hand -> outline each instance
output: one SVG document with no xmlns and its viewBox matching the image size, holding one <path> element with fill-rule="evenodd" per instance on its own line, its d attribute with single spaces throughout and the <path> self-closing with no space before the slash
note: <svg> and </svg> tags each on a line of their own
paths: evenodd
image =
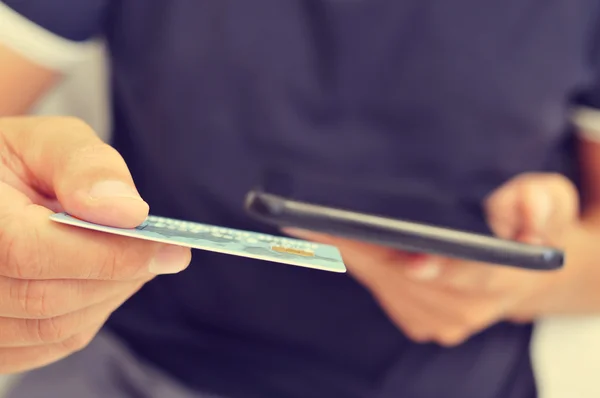
<svg viewBox="0 0 600 398">
<path fill-rule="evenodd" d="M 568 279 L 569 271 L 539 272 L 418 254 L 410 254 L 372 245 L 304 231 L 286 230 L 290 235 L 333 245 L 339 247 L 346 261 L 350 273 L 369 289 L 393 322 L 416 342 L 434 342 L 447 346 L 457 345 L 476 333 L 499 321 L 510 320 L 525 322 L 532 320 L 543 305 L 553 305 L 541 301 L 553 296 L 553 288 Z M 486 202 L 487 217 L 492 230 L 500 237 L 538 244 L 562 245 L 565 233 L 575 224 L 578 209 L 577 193 L 571 182 L 559 175 L 543 174 L 524 174 L 510 181 L 493 193 Z"/>
<path fill-rule="evenodd" d="M 114 149 L 102 143 L 88 126 L 77 120 L 61 118 L 16 118 L 0 120 L 0 374 L 24 371 L 50 363 L 86 346 L 114 310 L 157 274 L 180 272 L 191 260 L 189 249 L 135 240 L 66 226 L 49 221 L 52 210 L 64 210 L 82 219 L 117 227 L 129 228 L 139 225 L 148 214 L 148 206 L 139 196 L 124 161 Z"/>
</svg>

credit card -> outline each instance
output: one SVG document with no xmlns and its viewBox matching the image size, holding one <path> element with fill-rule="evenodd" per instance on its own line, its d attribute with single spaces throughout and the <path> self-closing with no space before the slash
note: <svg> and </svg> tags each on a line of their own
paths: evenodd
<svg viewBox="0 0 600 398">
<path fill-rule="evenodd" d="M 126 229 L 105 226 L 84 221 L 64 213 L 56 213 L 49 218 L 56 222 L 82 228 L 134 238 L 181 246 L 238 256 L 339 273 L 347 272 L 340 251 L 334 246 L 314 243 L 302 240 L 234 229 L 211 225 L 156 216 L 149 216 L 144 223 L 134 229 Z"/>
</svg>

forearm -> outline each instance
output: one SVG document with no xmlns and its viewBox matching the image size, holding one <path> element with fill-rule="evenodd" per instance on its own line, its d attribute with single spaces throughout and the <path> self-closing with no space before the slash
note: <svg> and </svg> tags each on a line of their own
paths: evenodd
<svg viewBox="0 0 600 398">
<path fill-rule="evenodd" d="M 28 112 L 29 110 L 43 94 L 55 83 L 58 78 L 57 73 L 33 63 L 18 54 L 7 47 L 0 44 L 0 116 L 20 115 Z"/>
<path fill-rule="evenodd" d="M 555 298 L 547 301 L 555 304 L 543 312 L 572 314 L 576 313 L 587 313 L 600 314 L 600 113 L 587 111 L 585 118 L 579 117 L 576 121 L 582 132 L 578 148 L 578 158 L 580 162 L 581 178 L 581 218 L 565 235 L 564 244 L 567 256 L 565 270 L 556 278 L 558 285 L 551 294 L 557 294 Z"/>
<path fill-rule="evenodd" d="M 566 265 L 561 277 L 557 278 L 563 282 L 564 289 L 557 289 L 549 294 L 558 295 L 548 302 L 555 303 L 545 310 L 549 315 L 556 314 L 600 314 L 600 212 L 588 213 L 566 235 L 565 243 L 566 255 Z"/>
</svg>

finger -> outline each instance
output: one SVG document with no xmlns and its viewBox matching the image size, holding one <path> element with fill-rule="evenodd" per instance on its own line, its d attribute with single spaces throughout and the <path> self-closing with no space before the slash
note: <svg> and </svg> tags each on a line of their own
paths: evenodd
<svg viewBox="0 0 600 398">
<path fill-rule="evenodd" d="M 439 280 L 440 278 L 444 279 L 448 266 L 448 259 L 442 257 L 423 254 L 413 255 L 408 254 L 399 258 L 397 265 L 404 270 L 404 274 L 408 279 L 425 282 Z"/>
<path fill-rule="evenodd" d="M 1 181 L 0 182 L 0 221 L 12 214 L 20 212 L 26 207 L 33 204 L 28 196 L 9 185 Z M 0 231 L 2 231 L 3 225 L 0 225 Z"/>
<path fill-rule="evenodd" d="M 148 205 L 140 198 L 124 160 L 115 150 L 101 141 L 89 126 L 78 120 L 70 118 L 9 118 L 0 120 L 0 130 L 5 141 L 17 155 L 31 175 L 29 177 L 39 191 L 51 196 L 56 196 L 61 204 L 68 213 L 91 222 L 126 228 L 132 228 L 142 223 L 148 214 Z"/>
<path fill-rule="evenodd" d="M 413 303 L 414 308 L 427 316 L 426 318 L 414 319 L 406 319 L 407 328 L 425 327 L 424 333 L 437 343 L 446 346 L 455 346 L 502 318 L 510 306 L 507 300 L 497 295 L 483 294 L 464 294 L 460 291 L 443 289 L 435 286 L 409 282 L 402 285 L 403 293 L 403 302 Z M 420 326 L 412 324 L 417 322 Z"/>
<path fill-rule="evenodd" d="M 519 231 L 520 225 L 519 214 L 517 206 L 518 204 L 518 190 L 515 184 L 508 184 L 492 194 L 485 202 L 485 206 L 488 223 L 493 232 L 499 237 L 505 239 L 515 239 Z"/>
<path fill-rule="evenodd" d="M 406 278 L 422 281 L 433 281 L 441 276 L 445 267 L 446 258 L 420 253 L 412 253 L 395 250 L 371 244 L 339 238 L 304 230 L 286 229 L 285 232 L 296 237 L 335 246 L 339 249 L 350 272 L 358 279 L 372 288 L 387 278 L 384 274 L 402 272 Z"/>
<path fill-rule="evenodd" d="M 150 277 L 156 274 L 166 274 L 179 272 L 186 268 L 191 259 L 190 249 L 171 245 L 166 245 L 63 225 L 49 220 L 50 211 L 40 206 L 31 205 L 18 212 L 14 212 L 4 218 L 0 231 L 0 276 L 20 279 L 87 279 L 110 280 L 131 280 Z"/>
<path fill-rule="evenodd" d="M 517 239 L 535 244 L 559 242 L 565 230 L 576 219 L 579 205 L 577 192 L 572 182 L 562 175 L 554 174 L 531 173 L 522 175 L 515 178 L 507 183 L 490 196 L 486 203 L 487 216 L 491 227 L 498 236 L 509 239 Z"/>
<path fill-rule="evenodd" d="M 386 267 L 402 275 L 395 275 L 424 287 L 438 287 L 457 289 L 465 292 L 468 291 L 479 292 L 489 290 L 490 286 L 489 280 L 493 274 L 495 269 L 489 265 L 461 260 L 423 254 L 413 255 L 410 253 L 398 258 L 397 263 L 393 264 L 387 264 Z"/>
<path fill-rule="evenodd" d="M 559 204 L 556 199 L 546 187 L 539 183 L 522 183 L 519 188 L 520 192 L 518 206 L 521 223 L 518 239 L 533 244 L 543 244 L 546 240 L 551 217 L 556 217 L 559 211 Z"/>
<path fill-rule="evenodd" d="M 572 182 L 563 176 L 559 175 L 550 175 L 546 177 L 546 187 L 553 202 L 553 210 L 550 217 L 547 221 L 545 235 L 548 242 L 554 244 L 561 244 L 563 238 L 565 233 L 574 223 L 577 220 L 579 211 L 579 199 L 576 187 Z"/>
<path fill-rule="evenodd" d="M 396 296 L 392 298 L 378 296 L 378 301 L 391 321 L 412 341 L 418 343 L 428 343 L 433 341 L 436 334 L 441 327 L 440 323 L 420 306 L 420 303 L 403 294 L 401 297 Z"/>
<path fill-rule="evenodd" d="M 138 280 L 129 282 L 86 280 L 23 280 L 0 277 L 0 317 L 8 318 L 41 319 L 53 318 L 70 313 L 101 302 L 120 294 L 124 291 L 134 291 L 139 284 L 146 280 Z"/>
<path fill-rule="evenodd" d="M 398 251 L 384 247 L 363 242 L 336 237 L 330 235 L 304 230 L 291 228 L 287 228 L 283 231 L 289 235 L 297 238 L 330 245 L 338 248 L 350 272 L 361 281 L 366 282 L 379 279 L 380 271 L 383 271 L 381 265 L 388 264 L 398 264 L 404 254 Z"/>
<path fill-rule="evenodd" d="M 531 271 L 514 268 L 501 267 L 483 263 L 467 261 L 458 259 L 436 258 L 436 269 L 435 277 L 431 277 L 431 271 L 424 271 L 419 268 L 419 264 L 404 264 L 405 276 L 413 282 L 418 282 L 423 285 L 442 289 L 467 295 L 494 294 L 513 288 L 515 281 L 524 281 L 536 275 Z"/>
<path fill-rule="evenodd" d="M 395 265 L 403 270 L 403 276 L 414 282 L 428 283 L 429 285 L 450 287 L 463 290 L 474 290 L 479 291 L 486 290 L 490 287 L 488 282 L 495 269 L 489 265 L 462 260 L 424 254 L 418 255 L 406 255 L 398 259 L 399 263 Z"/>
<path fill-rule="evenodd" d="M 418 283 L 400 278 L 395 278 L 390 274 L 386 281 L 381 281 L 389 285 L 373 291 L 378 301 L 393 322 L 412 340 L 419 343 L 434 342 L 444 346 L 455 346 L 461 343 L 496 320 L 499 315 L 496 311 L 495 302 L 487 296 L 462 295 L 452 291 L 442 289 L 435 285 Z"/>
<path fill-rule="evenodd" d="M 578 195 L 573 183 L 561 175 L 551 174 L 529 175 L 522 178 L 519 183 L 521 192 L 520 199 L 521 216 L 523 220 L 523 224 L 519 239 L 525 241 L 535 243 L 560 243 L 564 233 L 577 217 L 578 207 Z"/>
<path fill-rule="evenodd" d="M 353 258 L 355 262 L 362 261 L 369 263 L 375 261 L 380 262 L 395 258 L 400 254 L 400 252 L 381 246 L 354 240 L 352 240 L 306 230 L 291 228 L 287 228 L 283 231 L 289 235 L 297 238 L 334 246 L 344 253 L 349 257 Z"/>
<path fill-rule="evenodd" d="M 34 319 L 0 318 L 0 347 L 18 347 L 44 345 L 59 343 L 83 332 L 93 326 L 103 321 L 126 300 L 130 297 L 143 285 L 139 283 L 132 289 L 123 291 L 116 295 L 102 302 L 68 314 L 46 319 Z"/>
<path fill-rule="evenodd" d="M 32 370 L 55 362 L 83 349 L 88 345 L 105 323 L 103 322 L 89 328 L 81 333 L 73 336 L 63 341 L 54 344 L 37 346 L 0 348 L 0 374 L 14 374 Z"/>
<path fill-rule="evenodd" d="M 419 282 L 429 282 L 429 285 L 434 286 L 454 289 L 463 292 L 483 292 L 492 291 L 494 286 L 492 282 L 494 276 L 497 272 L 497 269 L 487 264 L 466 261 L 454 259 L 440 258 L 437 260 L 438 271 L 435 278 L 424 278 L 417 274 L 411 273 L 406 274 L 412 281 Z"/>
</svg>

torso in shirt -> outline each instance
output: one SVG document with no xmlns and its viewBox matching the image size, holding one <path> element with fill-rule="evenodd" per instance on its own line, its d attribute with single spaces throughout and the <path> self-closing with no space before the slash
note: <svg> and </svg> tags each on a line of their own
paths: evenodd
<svg viewBox="0 0 600 398">
<path fill-rule="evenodd" d="M 558 171 L 573 176 L 571 142 L 566 123 L 570 97 L 591 79 L 589 38 L 597 8 L 592 0 L 426 0 L 254 0 L 131 0 L 116 2 L 107 19 L 109 45 L 112 59 L 115 112 L 115 144 L 128 161 L 138 185 L 155 214 L 228 226 L 274 232 L 250 220 L 242 210 L 243 195 L 263 178 L 264 170 L 281 169 L 294 174 L 360 187 L 365 194 L 347 193 L 326 185 L 299 184 L 294 193 L 297 197 L 386 215 L 487 232 L 478 205 L 487 193 L 517 174 L 530 171 Z M 277 397 L 532 398 L 535 394 L 528 350 L 531 327 L 499 323 L 455 349 L 413 344 L 389 321 L 368 292 L 348 275 L 339 275 L 196 251 L 191 267 L 180 275 L 156 278 L 114 315 L 109 324 L 138 354 L 197 389 L 237 397 Z"/>
</svg>

